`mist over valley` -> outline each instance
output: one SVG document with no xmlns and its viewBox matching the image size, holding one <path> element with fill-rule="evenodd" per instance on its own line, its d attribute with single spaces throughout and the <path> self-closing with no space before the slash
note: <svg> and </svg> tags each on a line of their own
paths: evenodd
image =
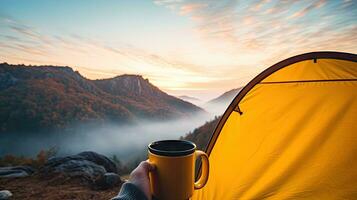
<svg viewBox="0 0 357 200">
<path fill-rule="evenodd" d="M 221 115 L 225 110 L 211 112 L 193 104 L 200 99 L 185 96 L 180 99 L 165 93 L 141 76 L 137 75 L 122 75 L 110 79 L 92 80 L 87 79 L 68 67 L 10 65 L 4 62 L 0 67 L 0 101 L 1 105 L 0 122 L 0 156 L 11 154 L 17 156 L 34 157 L 42 150 L 57 148 L 59 156 L 73 154 L 83 151 L 94 151 L 110 156 L 117 155 L 120 160 L 127 161 L 143 157 L 146 153 L 146 148 L 149 143 L 156 140 L 171 139 L 179 139 L 212 119 L 217 115 Z M 222 103 L 223 108 L 229 99 Z M 209 132 L 205 137 L 210 138 Z"/>
<path fill-rule="evenodd" d="M 120 160 L 127 161 L 146 155 L 146 148 L 149 143 L 157 140 L 170 139 L 178 139 L 211 119 L 213 115 L 205 114 L 199 114 L 183 119 L 179 119 L 164 121 L 156 121 L 142 120 L 134 125 L 117 125 L 113 123 L 97 124 L 87 124 L 77 125 L 64 131 L 44 132 L 43 133 L 35 132 L 7 133 L 0 135 L 0 156 L 10 154 L 35 157 L 39 151 L 49 149 L 53 147 L 58 148 L 58 155 L 68 155 L 77 153 L 83 151 L 93 151 L 110 156 L 116 155 Z"/>
</svg>

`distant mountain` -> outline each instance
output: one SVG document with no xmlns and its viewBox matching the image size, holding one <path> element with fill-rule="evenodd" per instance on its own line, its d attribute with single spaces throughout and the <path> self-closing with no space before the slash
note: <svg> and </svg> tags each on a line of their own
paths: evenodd
<svg viewBox="0 0 357 200">
<path fill-rule="evenodd" d="M 180 96 L 177 97 L 183 100 L 191 103 L 195 105 L 199 105 L 202 104 L 202 100 L 194 97 L 184 95 Z"/>
<path fill-rule="evenodd" d="M 177 96 L 180 98 L 184 100 L 200 101 L 201 101 L 201 100 L 197 98 L 184 95 L 180 96 Z"/>
<path fill-rule="evenodd" d="M 195 129 L 191 132 L 187 134 L 183 137 L 181 137 L 181 139 L 188 140 L 194 142 L 197 146 L 197 148 L 201 150 L 205 150 L 206 146 L 207 146 L 210 139 L 214 131 L 214 130 L 220 119 L 220 117 L 214 117 L 216 118 Z"/>
<path fill-rule="evenodd" d="M 126 106 L 135 116 L 147 118 L 147 117 L 154 118 L 164 119 L 178 117 L 183 117 L 198 112 L 204 112 L 202 109 L 188 102 L 183 101 L 180 99 L 173 96 L 169 95 L 150 83 L 148 79 L 143 79 L 143 77 L 139 75 L 124 75 L 109 79 L 95 80 L 94 82 L 96 86 L 105 92 L 114 96 L 119 97 L 120 104 Z"/>
<path fill-rule="evenodd" d="M 206 110 L 217 115 L 222 115 L 234 98 L 239 92 L 243 87 L 238 88 L 234 89 L 233 89 L 226 92 L 221 95 L 220 96 L 209 101 L 205 104 L 203 106 Z"/>
<path fill-rule="evenodd" d="M 124 75 L 113 78 L 100 80 L 90 80 L 85 78 L 78 73 L 73 71 L 70 67 L 38 66 L 11 65 L 4 63 L 0 65 L 0 132 L 13 131 L 22 131 L 63 128 L 79 122 L 104 122 L 109 121 L 118 124 L 131 123 L 138 119 L 143 118 L 154 120 L 159 120 L 170 119 L 188 116 L 198 112 L 204 112 L 201 108 L 172 96 L 165 93 L 140 76 L 136 75 Z"/>
<path fill-rule="evenodd" d="M 239 92 L 242 88 L 242 87 L 234 89 L 228 91 L 224 93 L 218 97 L 213 99 L 206 103 L 211 104 L 225 103 L 230 103 Z"/>
</svg>

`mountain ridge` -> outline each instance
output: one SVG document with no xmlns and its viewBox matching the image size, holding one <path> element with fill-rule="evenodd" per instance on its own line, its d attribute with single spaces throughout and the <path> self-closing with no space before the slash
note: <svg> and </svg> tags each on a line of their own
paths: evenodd
<svg viewBox="0 0 357 200">
<path fill-rule="evenodd" d="M 232 101 L 233 99 L 239 92 L 243 87 L 239 87 L 239 88 L 232 89 L 228 91 L 225 92 L 219 96 L 207 102 L 208 104 L 211 103 L 220 103 L 228 101 Z"/>
<path fill-rule="evenodd" d="M 243 87 L 239 87 L 239 88 L 232 89 L 226 92 L 225 92 L 219 96 L 207 102 L 203 105 L 203 108 L 209 112 L 213 113 L 216 115 L 222 115 L 232 101 L 235 97 L 240 91 Z"/>
<path fill-rule="evenodd" d="M 180 139 L 188 140 L 194 142 L 197 146 L 198 150 L 199 149 L 205 150 L 206 149 L 210 139 L 216 127 L 220 120 L 221 116 L 215 116 L 214 119 L 205 122 L 205 123 L 191 131 L 184 136 L 183 135 Z"/>
<path fill-rule="evenodd" d="M 184 95 L 179 96 L 177 97 L 179 98 L 191 100 L 202 101 L 202 100 L 195 97 Z"/>
<path fill-rule="evenodd" d="M 123 75 L 108 79 L 92 80 L 86 78 L 71 68 L 66 66 L 36 66 L 14 65 L 3 63 L 0 66 L 0 132 L 22 130 L 36 130 L 44 128 L 61 128 L 69 126 L 71 123 L 84 122 L 100 122 L 111 121 L 119 124 L 132 123 L 136 120 L 143 118 L 148 118 L 154 120 L 163 120 L 183 117 L 206 111 L 194 105 L 167 94 L 139 75 Z"/>
<path fill-rule="evenodd" d="M 190 103 L 194 104 L 195 105 L 200 106 L 203 102 L 202 100 L 198 98 L 185 95 L 180 95 L 182 96 L 177 96 L 178 98 Z"/>
</svg>

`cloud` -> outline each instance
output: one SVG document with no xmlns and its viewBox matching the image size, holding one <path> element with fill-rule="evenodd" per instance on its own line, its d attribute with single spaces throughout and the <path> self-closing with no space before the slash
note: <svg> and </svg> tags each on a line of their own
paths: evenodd
<svg viewBox="0 0 357 200">
<path fill-rule="evenodd" d="M 231 80 L 241 80 L 250 81 L 245 77 L 250 77 L 266 67 L 288 57 L 301 53 L 320 50 L 330 50 L 356 52 L 357 34 L 356 24 L 357 18 L 357 7 L 355 1 L 295 0 L 256 0 L 248 1 L 226 0 L 154 0 L 155 5 L 169 9 L 178 16 L 191 21 L 184 28 L 183 34 L 178 40 L 168 33 L 165 41 L 169 41 L 172 46 L 161 49 L 143 45 L 139 46 L 131 44 L 126 41 L 118 41 L 114 43 L 106 38 L 102 39 L 82 35 L 57 33 L 50 34 L 28 24 L 24 25 L 14 18 L 0 14 L 0 56 L 11 61 L 24 62 L 30 64 L 42 63 L 53 64 L 61 63 L 74 67 L 89 78 L 103 78 L 117 75 L 121 73 L 139 73 L 152 80 L 165 89 L 190 88 L 194 89 L 203 88 L 228 87 Z M 186 40 L 188 33 L 192 38 Z"/>
<path fill-rule="evenodd" d="M 308 6 L 296 12 L 292 15 L 291 14 L 290 18 L 297 18 L 305 16 L 306 14 L 315 9 L 317 9 L 325 5 L 326 1 L 327 0 L 320 0 L 315 2 L 314 2 Z"/>
<path fill-rule="evenodd" d="M 194 3 L 190 4 L 184 5 L 179 8 L 180 9 L 179 13 L 182 15 L 185 15 L 190 14 L 203 8 L 207 7 L 207 4 L 199 3 Z"/>
<path fill-rule="evenodd" d="M 250 10 L 254 11 L 258 11 L 261 10 L 262 7 L 266 4 L 272 1 L 270 0 L 261 0 L 257 3 L 252 5 L 250 9 Z"/>
<path fill-rule="evenodd" d="M 177 12 L 181 15 L 187 15 L 189 16 L 198 23 L 197 29 L 204 37 L 211 38 L 223 38 L 228 40 L 235 41 L 235 35 L 234 37 L 236 27 L 234 26 L 236 13 L 235 12 L 235 8 L 237 4 L 237 0 L 229 0 L 215 1 L 176 1 L 156 0 L 155 3 L 169 8 Z"/>
<path fill-rule="evenodd" d="M 8 27 L 16 33 L 16 32 L 28 38 L 29 39 L 38 40 L 38 41 L 43 43 L 44 44 L 49 45 L 52 43 L 48 37 L 41 34 L 33 28 L 19 23 L 20 22 L 14 21 L 16 20 L 6 18 L 5 22 L 7 22 Z"/>
<path fill-rule="evenodd" d="M 157 5 L 166 6 L 180 14 L 184 14 L 180 10 L 190 5 L 206 5 L 204 6 L 196 6 L 188 12 L 183 12 L 195 22 L 195 28 L 202 38 L 206 40 L 208 44 L 214 44 L 215 48 L 225 43 L 221 50 L 236 56 L 242 61 L 246 55 L 253 54 L 257 57 L 254 62 L 246 59 L 245 63 L 253 66 L 257 63 L 268 63 L 281 60 L 298 53 L 302 53 L 317 50 L 339 50 L 350 49 L 353 53 L 357 51 L 355 45 L 357 41 L 353 36 L 357 34 L 356 30 L 352 27 L 356 25 L 357 15 L 353 14 L 356 10 L 356 6 L 348 0 L 339 2 L 335 1 L 317 0 L 310 1 L 286 0 L 270 0 L 234 1 L 187 0 L 183 1 L 156 1 Z M 339 41 L 338 46 L 330 41 Z"/>
<path fill-rule="evenodd" d="M 191 82 L 205 82 L 210 80 L 213 74 L 204 74 L 205 70 L 202 66 L 174 58 L 170 58 L 150 51 L 144 48 L 140 48 L 126 43 L 119 43 L 113 44 L 109 41 L 105 41 L 91 38 L 75 34 L 50 35 L 27 25 L 24 25 L 14 19 L 8 20 L 0 17 L 4 23 L 0 25 L 2 30 L 0 37 L 0 56 L 6 59 L 2 62 L 19 63 L 49 65 L 64 65 L 72 67 L 88 78 L 96 79 L 113 77 L 124 73 L 135 74 L 140 74 L 149 79 L 160 87 L 165 89 L 185 87 Z"/>
<path fill-rule="evenodd" d="M 85 57 L 89 57 L 99 53 L 116 59 L 119 65 L 122 60 L 143 63 L 148 63 L 160 67 L 191 71 L 199 71 L 199 66 L 166 58 L 163 56 L 132 46 L 133 45 L 123 43 L 116 46 L 110 45 L 105 42 L 74 34 L 68 35 L 57 35 L 51 36 L 44 34 L 32 27 L 24 25 L 13 19 L 5 18 L 1 18 L 6 25 L 2 27 L 15 34 L 14 35 L 2 33 L 0 37 L 6 40 L 6 45 L 2 43 L 2 48 L 11 49 L 18 53 L 22 52 L 24 53 L 44 56 L 41 58 L 57 56 L 61 50 L 67 54 L 80 55 Z"/>
</svg>

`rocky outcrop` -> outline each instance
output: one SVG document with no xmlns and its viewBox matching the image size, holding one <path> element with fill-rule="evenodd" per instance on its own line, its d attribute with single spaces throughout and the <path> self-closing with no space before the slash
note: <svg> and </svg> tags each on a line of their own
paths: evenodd
<svg viewBox="0 0 357 200">
<path fill-rule="evenodd" d="M 78 154 L 78 156 L 80 156 L 87 160 L 95 163 L 104 167 L 106 171 L 106 172 L 110 172 L 117 173 L 117 167 L 115 164 L 115 163 L 105 156 L 94 152 L 89 151 L 85 151 Z"/>
<path fill-rule="evenodd" d="M 123 183 L 118 173 L 117 167 L 115 163 L 105 156 L 92 151 L 87 151 L 74 155 L 50 158 L 41 168 L 35 171 L 35 169 L 29 166 L 0 167 L 0 179 L 4 180 L 13 181 L 13 178 L 27 177 L 34 174 L 32 177 L 36 177 L 42 180 L 54 180 L 50 183 L 60 185 L 66 182 L 78 183 L 88 186 L 93 189 L 108 189 Z"/>
<path fill-rule="evenodd" d="M 75 176 L 81 176 L 89 179 L 93 179 L 98 176 L 103 176 L 106 172 L 105 168 L 90 161 L 89 161 L 79 158 L 71 156 L 72 157 L 58 158 L 49 162 L 51 163 L 47 165 L 40 171 L 45 174 L 58 173 L 62 173 L 66 175 L 74 177 Z"/>
<path fill-rule="evenodd" d="M 93 152 L 87 151 L 78 154 L 69 156 L 61 157 L 56 157 L 49 159 L 43 168 L 41 168 L 40 173 L 44 175 L 50 175 L 54 173 L 60 173 L 65 175 L 69 177 L 79 177 L 83 178 L 92 184 L 93 183 L 101 188 L 109 188 L 119 184 L 122 181 L 117 173 L 117 168 L 114 162 L 113 162 L 108 158 L 103 155 Z"/>
<path fill-rule="evenodd" d="M 76 155 L 67 156 L 63 157 L 58 157 L 50 158 L 45 165 L 41 170 L 42 173 L 46 173 L 57 172 L 66 174 L 70 176 L 75 176 L 80 175 L 88 177 L 93 180 L 95 177 L 102 176 L 108 172 L 112 172 L 117 173 L 116 165 L 109 159 L 103 155 L 94 152 L 86 151 L 88 152 L 83 152 Z"/>
<path fill-rule="evenodd" d="M 25 177 L 31 175 L 35 171 L 32 167 L 26 166 L 17 166 L 13 167 L 0 167 L 0 177 L 12 178 L 19 177 Z"/>
</svg>

